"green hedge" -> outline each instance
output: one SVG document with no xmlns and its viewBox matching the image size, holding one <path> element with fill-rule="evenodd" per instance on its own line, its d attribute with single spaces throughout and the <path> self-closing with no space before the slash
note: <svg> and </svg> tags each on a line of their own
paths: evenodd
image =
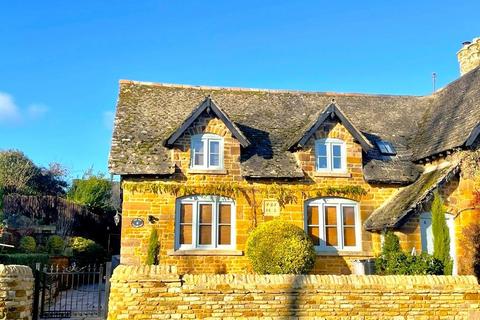
<svg viewBox="0 0 480 320">
<path fill-rule="evenodd" d="M 18 254 L 0 254 L 0 264 L 11 265 L 24 265 L 29 266 L 33 269 L 38 261 L 42 264 L 48 264 L 49 260 L 49 254 Z"/>
<path fill-rule="evenodd" d="M 376 273 L 382 275 L 439 275 L 443 274 L 444 264 L 438 259 L 425 253 L 418 255 L 413 255 L 403 252 L 400 247 L 399 238 L 392 232 L 390 231 L 385 234 L 385 237 L 381 255 L 375 259 L 375 263 Z"/>
</svg>

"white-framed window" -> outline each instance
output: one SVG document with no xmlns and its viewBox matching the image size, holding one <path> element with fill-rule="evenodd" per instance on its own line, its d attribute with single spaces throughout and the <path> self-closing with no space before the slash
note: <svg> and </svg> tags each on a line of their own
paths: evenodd
<svg viewBox="0 0 480 320">
<path fill-rule="evenodd" d="M 183 198 L 177 200 L 176 211 L 175 248 L 180 250 L 203 249 L 235 249 L 235 204 L 233 200 L 228 198 L 216 196 L 191 196 Z"/>
<path fill-rule="evenodd" d="M 339 139 L 328 138 L 326 139 L 320 139 L 315 141 L 316 169 L 316 171 L 323 172 L 337 172 L 341 173 L 347 171 L 346 150 L 346 146 L 345 142 Z"/>
<path fill-rule="evenodd" d="M 313 241 L 317 251 L 360 251 L 362 247 L 361 244 L 361 226 L 359 206 L 357 202 L 348 199 L 340 198 L 320 198 L 307 201 L 305 205 L 305 229 Z"/>
<path fill-rule="evenodd" d="M 209 169 L 216 170 L 223 169 L 223 137 L 213 134 L 200 134 L 198 135 L 194 135 L 191 139 L 191 169 Z"/>
</svg>

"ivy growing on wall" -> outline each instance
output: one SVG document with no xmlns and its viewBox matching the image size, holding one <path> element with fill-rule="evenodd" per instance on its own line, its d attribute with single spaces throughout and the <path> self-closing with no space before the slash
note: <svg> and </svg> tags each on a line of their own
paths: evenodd
<svg viewBox="0 0 480 320">
<path fill-rule="evenodd" d="M 259 184 L 237 183 L 232 182 L 198 183 L 194 184 L 190 183 L 186 183 L 165 181 L 143 181 L 141 182 L 129 181 L 123 183 L 123 189 L 133 193 L 139 192 L 144 193 L 169 194 L 179 197 L 195 194 L 210 194 L 228 197 L 236 197 L 241 193 L 245 195 L 248 199 L 255 199 L 255 193 L 261 194 L 263 198 L 269 198 L 277 200 L 282 208 L 287 204 L 298 203 L 300 197 L 304 199 L 318 197 L 326 197 L 330 196 L 352 198 L 350 199 L 358 200 L 368 192 L 361 186 L 350 185 L 337 187 L 337 186 L 320 187 L 316 186 L 292 185 L 284 185 L 275 183 L 269 184 Z"/>
</svg>

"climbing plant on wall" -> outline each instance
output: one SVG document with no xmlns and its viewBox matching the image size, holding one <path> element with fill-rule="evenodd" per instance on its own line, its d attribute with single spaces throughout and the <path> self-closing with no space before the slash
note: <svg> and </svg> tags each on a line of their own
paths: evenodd
<svg viewBox="0 0 480 320">
<path fill-rule="evenodd" d="M 432 222 L 432 227 L 434 250 L 433 256 L 443 262 L 444 266 L 444 274 L 448 275 L 452 275 L 453 262 L 450 255 L 450 241 L 449 230 L 446 221 L 445 214 L 446 210 L 442 199 L 438 191 L 435 191 L 433 201 L 431 206 Z"/>
<path fill-rule="evenodd" d="M 298 185 L 284 185 L 275 183 L 269 184 L 260 184 L 238 183 L 229 182 L 227 183 L 218 182 L 214 183 L 198 183 L 194 184 L 177 182 L 155 181 L 150 182 L 146 181 L 137 182 L 132 181 L 122 183 L 124 190 L 134 193 L 134 192 L 165 194 L 171 194 L 178 197 L 195 194 L 209 194 L 230 197 L 235 197 L 242 193 L 247 196 L 253 193 L 259 193 L 265 198 L 272 198 L 277 200 L 282 207 L 288 204 L 296 203 L 300 200 L 299 197 L 307 198 L 332 196 L 352 198 L 358 200 L 367 193 L 365 189 L 357 185 L 319 187 L 314 185 L 310 186 Z"/>
</svg>

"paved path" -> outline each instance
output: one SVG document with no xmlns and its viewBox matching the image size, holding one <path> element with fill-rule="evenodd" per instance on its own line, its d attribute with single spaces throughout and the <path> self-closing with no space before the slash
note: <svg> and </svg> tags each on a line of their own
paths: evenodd
<svg viewBox="0 0 480 320">
<path fill-rule="evenodd" d="M 71 314 L 71 317 L 59 318 L 54 319 L 103 319 L 103 317 L 98 317 L 98 309 L 100 304 L 100 313 L 105 309 L 105 289 L 103 283 L 99 289 L 98 284 L 93 285 L 86 285 L 67 290 L 61 291 L 59 293 L 50 303 L 46 302 L 44 306 L 44 311 L 49 312 L 58 312 L 58 316 L 65 316 L 65 314 Z M 49 319 L 53 319 L 50 316 Z"/>
</svg>

